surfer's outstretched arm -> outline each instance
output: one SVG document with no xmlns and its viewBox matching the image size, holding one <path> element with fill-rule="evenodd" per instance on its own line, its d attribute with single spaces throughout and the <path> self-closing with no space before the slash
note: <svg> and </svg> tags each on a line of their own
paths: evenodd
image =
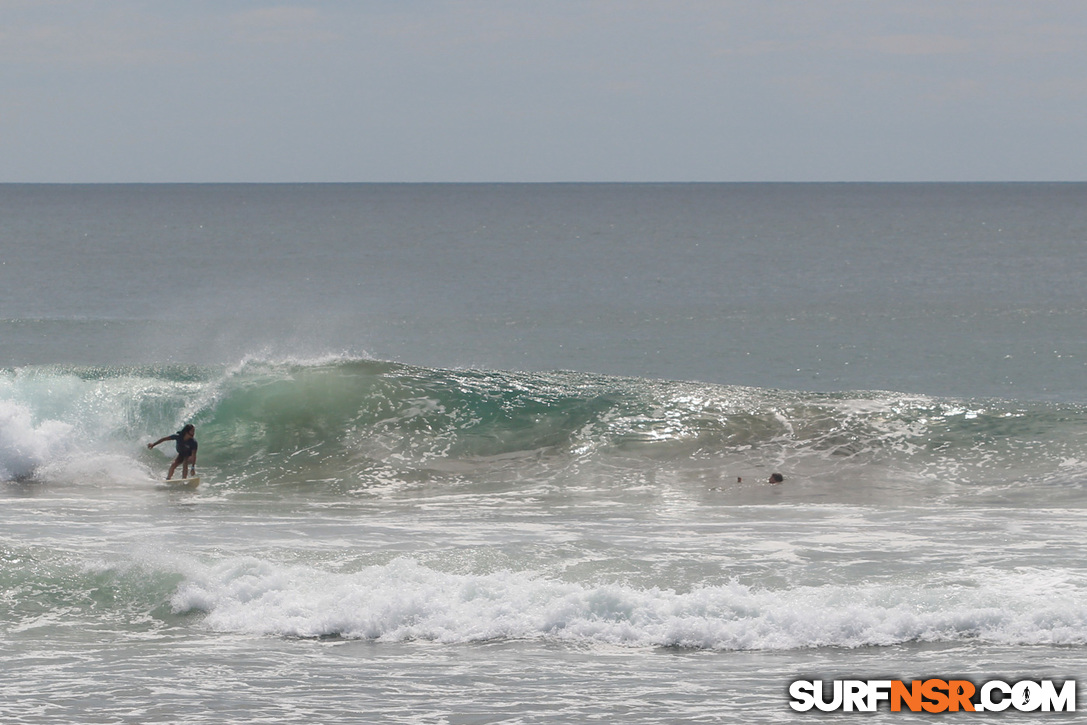
<svg viewBox="0 0 1087 725">
<path fill-rule="evenodd" d="M 170 435 L 165 437 L 161 438 L 153 443 L 148 443 L 147 445 L 148 449 L 152 449 L 156 446 L 172 438 Z"/>
</svg>

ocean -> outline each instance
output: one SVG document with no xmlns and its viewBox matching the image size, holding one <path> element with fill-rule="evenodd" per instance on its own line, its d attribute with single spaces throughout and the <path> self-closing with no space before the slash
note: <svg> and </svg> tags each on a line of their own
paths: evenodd
<svg viewBox="0 0 1087 725">
<path fill-rule="evenodd" d="M 793 681 L 964 679 L 977 683 L 1083 679 L 1087 655 L 1087 184 L 463 184 L 199 185 L 0 185 L 0 721 L 7 723 L 682 723 L 985 720 L 979 713 L 799 712 L 790 706 Z M 191 422 L 197 428 L 199 488 L 164 487 L 172 446 L 145 446 Z M 1016 718 L 1066 721 L 1076 715 L 1035 711 Z"/>
</svg>

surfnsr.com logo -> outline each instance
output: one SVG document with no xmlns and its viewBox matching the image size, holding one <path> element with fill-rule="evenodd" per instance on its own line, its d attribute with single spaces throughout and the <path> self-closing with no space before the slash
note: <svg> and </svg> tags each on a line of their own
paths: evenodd
<svg viewBox="0 0 1087 725">
<path fill-rule="evenodd" d="M 796 680 L 789 685 L 790 706 L 793 710 L 805 712 L 815 709 L 820 711 L 873 712 L 886 702 L 892 712 L 904 711 L 937 713 L 944 712 L 1000 712 L 1010 709 L 1014 711 L 1076 712 L 1076 681 L 1067 679 L 1059 685 L 1053 680 L 1027 680 L 1011 683 L 998 680 L 987 681 L 979 686 L 968 680 L 925 679 L 906 682 L 899 680 L 834 680 L 831 687 L 825 689 L 823 680 Z"/>
</svg>

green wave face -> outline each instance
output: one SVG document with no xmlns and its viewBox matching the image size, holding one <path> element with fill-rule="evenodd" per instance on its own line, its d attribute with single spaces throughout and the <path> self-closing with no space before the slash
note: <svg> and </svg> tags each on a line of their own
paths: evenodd
<svg viewBox="0 0 1087 725">
<path fill-rule="evenodd" d="M 201 466 L 215 468 L 220 479 L 241 485 L 289 481 L 325 481 L 349 488 L 395 480 L 505 476 L 520 466 L 545 477 L 591 462 L 597 471 L 643 469 L 758 475 L 782 468 L 791 479 L 870 477 L 877 468 L 899 482 L 935 480 L 957 484 L 997 484 L 1077 480 L 1087 460 L 1087 417 L 1082 406 L 998 401 L 959 401 L 885 392 L 818 394 L 561 372 L 545 373 L 427 369 L 377 361 L 336 359 L 309 363 L 250 361 L 231 368 L 161 367 L 133 368 L 21 368 L 0 373 L 0 474 L 9 479 L 48 474 L 65 460 L 108 455 L 124 457 L 135 466 L 161 466 L 161 458 L 150 458 L 142 445 L 192 422 L 197 426 Z"/>
</svg>

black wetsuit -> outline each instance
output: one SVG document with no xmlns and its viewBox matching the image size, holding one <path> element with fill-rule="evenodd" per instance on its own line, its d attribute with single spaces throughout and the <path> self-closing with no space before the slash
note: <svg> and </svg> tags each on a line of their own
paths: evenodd
<svg viewBox="0 0 1087 725">
<path fill-rule="evenodd" d="M 192 455 L 196 453 L 198 446 L 197 442 L 195 438 L 187 440 L 184 439 L 183 433 L 180 431 L 168 438 L 176 442 L 176 449 L 179 461 L 185 461 Z"/>
</svg>

